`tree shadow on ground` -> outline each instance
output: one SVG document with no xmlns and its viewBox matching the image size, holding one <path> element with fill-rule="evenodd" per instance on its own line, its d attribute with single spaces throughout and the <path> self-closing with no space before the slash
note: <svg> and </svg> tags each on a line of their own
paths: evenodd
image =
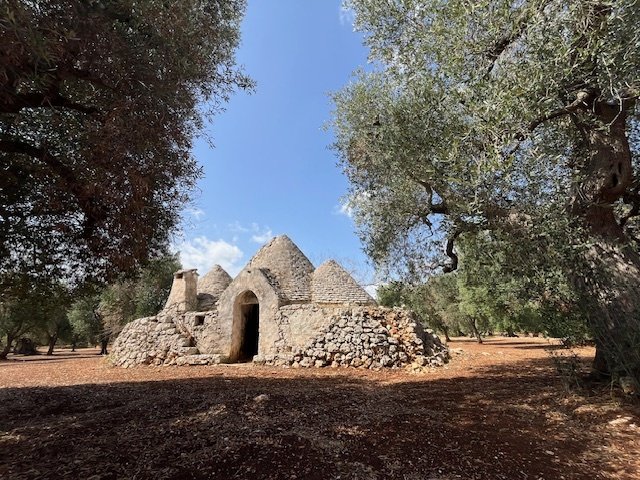
<svg viewBox="0 0 640 480">
<path fill-rule="evenodd" d="M 14 365 L 17 363 L 25 362 L 34 363 L 64 361 L 80 359 L 93 358 L 100 355 L 100 349 L 96 348 L 78 348 L 75 352 L 67 349 L 57 349 L 50 356 L 40 349 L 34 355 L 14 354 L 10 354 L 7 359 L 0 360 L 0 366 L 7 365 Z"/>
<path fill-rule="evenodd" d="M 51 356 L 44 354 L 31 356 L 21 356 L 19 357 L 15 356 L 4 360 L 0 360 L 0 367 L 5 366 L 10 366 L 22 363 L 37 364 L 63 362 L 65 362 L 71 359 L 75 360 L 78 359 L 93 359 L 102 356 L 98 353 L 88 354 L 74 355 L 73 357 L 67 356 Z"/>
<path fill-rule="evenodd" d="M 535 345 L 523 343 L 518 343 L 516 342 L 509 345 L 509 347 L 516 349 L 525 350 L 541 350 L 554 351 L 559 350 L 570 351 L 570 348 L 562 345 L 552 344 L 537 344 Z M 495 344 L 491 345 L 497 347 L 507 347 L 507 345 Z"/>
<path fill-rule="evenodd" d="M 527 340 L 526 336 L 522 341 L 514 341 L 513 338 L 505 337 L 506 338 L 487 337 L 482 343 L 493 347 L 509 349 L 513 348 L 525 350 L 545 350 L 550 351 L 563 350 L 570 351 L 570 348 L 560 343 L 558 339 L 547 339 L 547 342 L 542 343 L 533 343 Z M 535 339 L 539 342 L 543 339 L 538 337 Z M 528 339 L 533 340 L 534 338 Z"/>
<path fill-rule="evenodd" d="M 457 479 L 597 479 L 620 474 L 625 458 L 612 458 L 602 447 L 607 440 L 602 430 L 616 414 L 587 417 L 575 413 L 581 399 L 567 400 L 547 358 L 505 366 L 485 368 L 473 377 L 434 379 L 427 375 L 402 381 L 365 378 L 353 375 L 269 377 L 270 373 L 257 368 L 242 376 L 221 376 L 191 379 L 39 388 L 9 388 L 0 390 L 0 478 L 189 479 Z"/>
</svg>

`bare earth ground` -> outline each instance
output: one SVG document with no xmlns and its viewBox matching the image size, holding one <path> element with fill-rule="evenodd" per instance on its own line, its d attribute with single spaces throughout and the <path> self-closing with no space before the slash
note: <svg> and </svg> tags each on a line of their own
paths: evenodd
<svg viewBox="0 0 640 480">
<path fill-rule="evenodd" d="M 54 356 L 18 357 L 0 364 L 0 478 L 5 479 L 254 479 L 509 479 L 640 479 L 640 408 L 621 401 L 616 390 L 567 392 L 548 351 L 548 340 L 528 338 L 492 338 L 481 346 L 463 338 L 449 345 L 458 350 L 449 366 L 418 375 L 403 371 L 371 372 L 338 369 L 290 370 L 244 365 L 208 367 L 145 367 L 127 370 L 111 367 L 95 352 L 85 350 L 75 354 L 64 351 Z M 594 352 L 586 348 L 575 351 L 585 359 Z M 555 350 L 553 355 L 566 354 L 566 350 Z"/>
</svg>

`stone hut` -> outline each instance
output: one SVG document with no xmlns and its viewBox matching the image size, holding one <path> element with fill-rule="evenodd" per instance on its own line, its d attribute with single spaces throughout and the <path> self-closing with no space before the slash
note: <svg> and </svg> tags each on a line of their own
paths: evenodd
<svg viewBox="0 0 640 480">
<path fill-rule="evenodd" d="M 375 301 L 337 262 L 330 260 L 316 269 L 299 248 L 286 236 L 278 236 L 263 246 L 234 279 L 218 265 L 198 281 L 196 270 L 182 270 L 175 273 L 172 289 L 164 309 L 155 316 L 137 320 L 125 326 L 112 348 L 112 362 L 127 367 L 139 364 L 204 364 L 248 362 L 298 367 L 313 366 L 397 367 L 411 364 L 420 366 L 443 363 L 448 357 L 446 349 L 431 332 L 425 332 L 408 311 L 378 307 Z"/>
</svg>

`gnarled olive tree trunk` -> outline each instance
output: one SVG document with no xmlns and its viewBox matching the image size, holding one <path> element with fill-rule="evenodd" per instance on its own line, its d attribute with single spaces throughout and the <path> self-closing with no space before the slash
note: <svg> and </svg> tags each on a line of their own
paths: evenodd
<svg viewBox="0 0 640 480">
<path fill-rule="evenodd" d="M 4 347 L 0 352 L 0 360 L 6 360 L 10 352 L 14 342 L 15 338 L 11 333 L 7 333 L 6 338 L 6 342 Z"/>
<path fill-rule="evenodd" d="M 47 355 L 53 355 L 54 349 L 58 339 L 58 335 L 57 333 L 52 335 L 50 333 L 48 336 L 48 346 Z"/>
<path fill-rule="evenodd" d="M 627 113 L 634 107 L 633 102 L 599 100 L 595 97 L 585 103 L 585 107 L 574 119 L 581 133 L 586 151 L 583 163 L 576 168 L 575 189 L 572 200 L 571 213 L 576 216 L 596 240 L 587 250 L 585 267 L 572 273 L 578 292 L 584 292 L 585 298 L 581 299 L 588 307 L 588 321 L 595 337 L 597 351 L 594 367 L 599 372 L 634 376 L 636 381 L 640 381 L 640 255 L 631 249 L 613 205 L 628 191 L 633 182 L 632 159 L 627 133 Z"/>
</svg>

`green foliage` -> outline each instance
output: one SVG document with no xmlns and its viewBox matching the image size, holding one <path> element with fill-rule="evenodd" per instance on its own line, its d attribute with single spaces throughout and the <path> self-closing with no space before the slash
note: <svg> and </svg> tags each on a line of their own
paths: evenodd
<svg viewBox="0 0 640 480">
<path fill-rule="evenodd" d="M 454 277 L 446 276 L 437 276 L 429 279 L 429 282 L 413 285 L 399 281 L 392 282 L 379 288 L 377 294 L 379 304 L 390 307 L 399 306 L 409 308 L 418 315 L 424 325 L 442 332 L 448 338 L 450 330 L 461 334 L 460 323 L 464 321 L 464 317 L 458 307 L 459 303 L 457 285 Z"/>
<path fill-rule="evenodd" d="M 76 343 L 86 343 L 90 345 L 94 345 L 99 341 L 103 328 L 101 317 L 98 312 L 99 302 L 99 295 L 85 295 L 73 302 L 67 314 L 68 319 L 72 330 L 72 341 Z"/>
<path fill-rule="evenodd" d="M 401 306 L 407 302 L 407 295 L 410 293 L 406 285 L 401 282 L 395 281 L 379 287 L 376 293 L 378 303 L 383 306 L 392 307 Z"/>
<path fill-rule="evenodd" d="M 582 340 L 589 336 L 584 308 L 568 277 L 562 268 L 562 262 L 554 263 L 548 258 L 531 259 L 526 265 L 521 264 L 523 259 L 530 259 L 519 249 L 526 248 L 535 248 L 540 252 L 544 252 L 542 243 L 532 239 L 514 242 L 514 238 L 505 238 L 498 232 L 484 233 L 465 236 L 460 243 L 461 263 L 457 277 L 461 301 L 461 310 L 467 314 L 481 318 L 489 325 L 490 330 L 510 333 L 518 331 L 541 333 L 554 337 L 571 337 Z"/>
<path fill-rule="evenodd" d="M 154 315 L 162 309 L 168 297 L 172 284 L 174 273 L 182 268 L 182 266 L 177 256 L 173 255 L 168 255 L 153 260 L 146 265 L 142 270 L 135 284 L 134 288 L 135 292 L 134 299 L 135 310 L 134 314 L 135 318 L 139 318 Z"/>
<path fill-rule="evenodd" d="M 205 116 L 217 113 L 235 88 L 251 88 L 252 83 L 235 64 L 234 56 L 239 40 L 239 28 L 246 0 L 190 0 L 167 2 L 160 0 L 41 0 L 8 0 L 0 3 L 0 158 L 3 168 L 0 178 L 0 272 L 25 270 L 49 277 L 58 276 L 79 281 L 89 278 L 103 282 L 117 277 L 122 271 L 133 271 L 164 248 L 200 172 L 191 153 L 193 135 L 201 131 Z"/>
<path fill-rule="evenodd" d="M 455 275 L 440 275 L 430 278 L 426 285 L 420 287 L 415 298 L 420 303 L 416 306 L 417 312 L 428 312 L 424 316 L 427 322 L 433 327 L 443 332 L 448 336 L 448 331 L 457 334 L 468 333 L 466 318 L 459 307 L 460 300 L 458 286 Z"/>
<path fill-rule="evenodd" d="M 0 347 L 0 359 L 5 358 L 13 346 L 13 342 L 30 330 L 33 326 L 34 322 L 34 314 L 37 310 L 39 297 L 35 288 L 30 283 L 28 278 L 24 275 L 14 275 L 5 283 L 0 291 Z"/>
<path fill-rule="evenodd" d="M 640 56 L 637 52 L 640 36 L 635 26 L 640 14 L 635 0 L 612 2 L 530 0 L 516 3 L 505 1 L 478 2 L 439 0 L 389 2 L 384 0 L 355 0 L 345 2 L 356 11 L 356 28 L 364 32 L 372 57 L 382 67 L 371 73 L 358 73 L 350 84 L 334 96 L 336 147 L 351 185 L 353 206 L 367 251 L 378 265 L 397 268 L 405 275 L 434 265 L 434 252 L 440 249 L 442 238 L 459 232 L 511 227 L 526 215 L 532 224 L 546 221 L 557 210 L 563 211 L 575 193 L 574 184 L 587 180 L 576 168 L 585 152 L 575 120 L 565 107 L 579 96 L 586 84 L 599 93 L 598 102 L 628 97 L 633 101 L 639 87 Z M 632 117 L 636 112 L 631 104 L 628 111 Z M 626 180 L 630 196 L 632 182 Z"/>
<path fill-rule="evenodd" d="M 562 331 L 557 322 L 542 317 L 548 308 L 578 331 L 587 322 L 601 354 L 597 368 L 602 371 L 623 370 L 640 379 L 640 342 L 629 338 L 640 338 L 640 260 L 637 235 L 640 215 L 638 108 L 640 92 L 640 6 L 636 0 L 542 0 L 473 2 L 466 0 L 347 0 L 356 15 L 355 29 L 362 31 L 376 70 L 356 73 L 351 83 L 334 95 L 335 146 L 351 186 L 351 204 L 365 249 L 379 268 L 411 282 L 422 281 L 431 271 L 452 271 L 466 261 L 457 279 L 461 313 L 479 322 L 511 328 L 527 325 Z M 488 240 L 492 244 L 487 253 L 478 246 Z M 465 248 L 477 256 L 465 255 Z"/>
<path fill-rule="evenodd" d="M 37 314 L 37 322 L 34 328 L 36 334 L 41 335 L 42 343 L 47 344 L 49 348 L 47 353 L 52 354 L 56 344 L 60 339 L 67 340 L 71 340 L 72 328 L 68 319 L 67 313 L 71 303 L 71 291 L 59 282 L 56 282 L 49 285 L 39 285 L 39 295 L 42 299 Z"/>
<path fill-rule="evenodd" d="M 162 309 L 170 291 L 173 273 L 182 267 L 175 255 L 165 255 L 152 260 L 135 273 L 99 290 L 74 291 L 60 282 L 50 281 L 45 282 L 41 277 L 33 278 L 26 275 L 3 277 L 5 283 L 0 300 L 0 338 L 6 355 L 14 341 L 24 335 L 28 335 L 53 349 L 59 339 L 73 344 L 81 343 L 94 344 L 119 332 L 123 325 L 136 318 L 153 315 Z"/>
<path fill-rule="evenodd" d="M 27 334 L 36 339 L 40 337 L 46 344 L 53 338 L 63 336 L 71 330 L 66 317 L 66 312 L 70 302 L 70 293 L 66 287 L 59 282 L 39 278 L 35 279 L 24 274 L 4 278 L 3 294 L 0 300 L 0 336 L 4 347 L 0 357 L 6 356 L 15 341 Z"/>
<path fill-rule="evenodd" d="M 134 276 L 122 279 L 106 287 L 100 295 L 97 310 L 98 314 L 101 318 L 103 335 L 112 335 L 118 333 L 125 324 L 137 318 L 154 315 L 162 309 L 168 297 L 172 284 L 174 272 L 181 269 L 180 263 L 176 256 L 168 255 L 152 260 Z"/>
</svg>

